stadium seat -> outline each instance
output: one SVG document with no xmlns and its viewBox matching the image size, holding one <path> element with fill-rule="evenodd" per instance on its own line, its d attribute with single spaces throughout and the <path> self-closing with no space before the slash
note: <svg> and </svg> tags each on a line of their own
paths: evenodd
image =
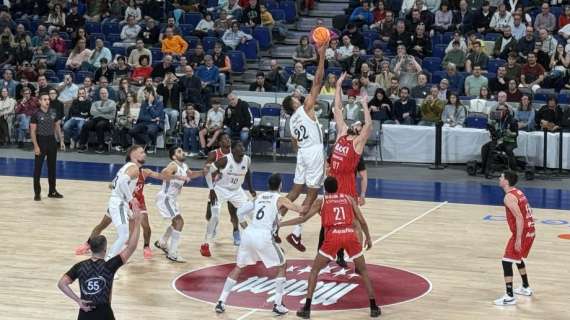
<svg viewBox="0 0 570 320">
<path fill-rule="evenodd" d="M 488 61 L 487 68 L 488 72 L 496 73 L 498 68 L 506 63 L 507 62 L 501 59 L 489 59 Z"/>
<path fill-rule="evenodd" d="M 273 114 L 267 114 L 266 112 L 266 115 L 280 115 L 281 105 L 277 103 L 265 103 L 262 108 L 263 109 L 277 109 L 278 111 L 277 113 L 275 110 L 271 111 L 265 111 Z M 263 110 L 262 113 L 263 115 Z"/>
<path fill-rule="evenodd" d="M 314 65 L 308 65 L 310 66 L 306 66 L 305 70 L 308 74 L 315 75 L 317 67 Z"/>
<path fill-rule="evenodd" d="M 101 25 L 101 32 L 105 34 L 120 34 L 121 32 L 121 28 L 119 24 L 117 23 L 104 23 L 102 24 Z"/>
<path fill-rule="evenodd" d="M 56 61 L 55 69 L 57 70 L 61 70 L 66 68 L 66 63 L 68 58 L 66 57 L 58 57 Z"/>
<path fill-rule="evenodd" d="M 230 59 L 232 72 L 237 73 L 241 73 L 245 72 L 246 62 L 245 56 L 243 52 L 239 51 L 231 51 L 227 53 L 227 54 Z"/>
<path fill-rule="evenodd" d="M 119 55 L 126 56 L 127 56 L 127 48 L 123 47 L 111 47 L 109 48 L 113 56 Z"/>
<path fill-rule="evenodd" d="M 70 70 L 60 69 L 61 70 L 57 70 L 57 77 L 60 82 L 63 82 L 65 74 L 72 74 L 75 79 L 75 75 L 74 72 Z"/>
<path fill-rule="evenodd" d="M 256 27 L 253 32 L 253 36 L 259 43 L 259 45 L 260 49 L 265 50 L 269 49 L 272 45 L 272 34 L 270 29 L 266 27 L 263 27 L 259 26 L 261 27 Z"/>
<path fill-rule="evenodd" d="M 213 49 L 216 42 L 220 40 L 219 39 L 215 37 L 204 37 L 202 43 L 205 51 L 208 51 Z"/>
<path fill-rule="evenodd" d="M 79 84 L 83 83 L 84 79 L 89 76 L 89 77 L 94 78 L 94 73 L 90 71 L 78 71 L 75 78 L 75 83 Z"/>
<path fill-rule="evenodd" d="M 107 34 L 106 39 L 106 41 L 109 41 L 110 43 L 121 42 L 120 34 Z"/>
<path fill-rule="evenodd" d="M 342 73 L 342 68 L 338 67 L 330 67 L 326 69 L 325 74 L 326 75 L 330 74 L 332 73 L 333 75 L 334 73 L 337 78 L 338 79 Z"/>
<path fill-rule="evenodd" d="M 274 10 L 279 8 L 279 5 L 277 1 L 273 0 L 267 0 L 265 3 L 266 8 L 272 12 Z M 275 20 L 275 17 L 274 18 Z"/>
<path fill-rule="evenodd" d="M 432 53 L 433 57 L 438 57 L 441 59 L 443 59 L 445 55 L 445 50 L 447 46 L 446 44 L 440 44 L 442 45 L 437 45 L 433 48 L 433 52 Z"/>
<path fill-rule="evenodd" d="M 294 72 L 294 67 L 292 66 L 285 66 L 284 69 L 285 73 L 286 71 L 287 77 L 291 76 Z"/>
<path fill-rule="evenodd" d="M 372 120 L 372 132 L 369 137 L 366 143 L 367 148 L 368 147 L 373 147 L 375 152 L 374 153 L 375 160 L 376 164 L 378 164 L 378 160 L 379 158 L 382 163 L 383 161 L 381 143 L 382 124 L 381 121 L 377 120 Z"/>
<path fill-rule="evenodd" d="M 150 48 L 149 51 L 151 52 L 152 56 L 152 61 L 159 61 L 163 59 L 163 53 L 160 48 Z"/>
<path fill-rule="evenodd" d="M 191 35 L 195 28 L 195 25 L 191 24 L 181 24 L 178 26 L 180 29 L 182 34 L 180 36 Z"/>
<path fill-rule="evenodd" d="M 187 12 L 189 13 L 185 13 L 183 17 L 183 23 L 185 24 L 189 24 L 195 26 L 199 23 L 202 18 L 202 14 L 197 12 Z"/>
<path fill-rule="evenodd" d="M 45 72 L 45 74 L 46 78 L 49 83 L 55 83 L 59 82 L 59 79 L 56 74 L 53 70 L 47 69 Z"/>
<path fill-rule="evenodd" d="M 195 48 L 197 44 L 201 42 L 199 38 L 195 36 L 183 36 L 184 40 L 188 43 L 188 47 L 191 49 L 193 49 Z"/>
<path fill-rule="evenodd" d="M 286 20 L 287 23 L 294 23 L 296 20 L 297 16 L 297 12 L 296 5 L 294 1 L 282 1 L 284 2 L 280 2 L 279 7 L 281 9 L 285 12 Z"/>
<path fill-rule="evenodd" d="M 258 58 L 259 45 L 257 40 L 253 39 L 252 40 L 248 40 L 245 44 L 240 44 L 237 49 L 243 52 L 244 52 L 245 56 L 247 60 L 257 60 Z"/>
<path fill-rule="evenodd" d="M 487 33 L 486 35 L 485 33 L 484 40 L 487 41 L 494 41 L 501 36 L 499 33 Z"/>
<path fill-rule="evenodd" d="M 570 90 L 561 90 L 558 97 L 560 105 L 561 104 L 570 104 Z"/>
<path fill-rule="evenodd" d="M 86 22 L 85 25 L 85 29 L 87 33 L 91 35 L 95 33 L 100 33 L 102 32 L 101 23 L 95 22 Z"/>
<path fill-rule="evenodd" d="M 208 0 L 207 3 L 207 7 L 209 8 L 218 6 L 218 0 Z"/>
<path fill-rule="evenodd" d="M 240 30 L 245 33 L 251 35 L 253 35 L 253 31 L 252 27 L 242 26 L 241 26 Z"/>
<path fill-rule="evenodd" d="M 431 82 L 435 84 L 439 84 L 441 80 L 445 77 L 445 71 L 436 71 L 432 73 L 432 75 Z"/>
<path fill-rule="evenodd" d="M 533 100 L 535 101 L 539 101 L 543 102 L 547 101 L 548 98 L 552 96 L 558 98 L 554 89 L 548 89 L 540 88 L 534 93 Z"/>
<path fill-rule="evenodd" d="M 437 57 L 426 57 L 422 62 L 422 67 L 432 73 L 436 72 L 441 70 L 441 58 Z"/>
<path fill-rule="evenodd" d="M 454 33 L 452 32 L 445 32 L 442 36 L 442 40 L 441 44 L 445 44 L 446 46 L 450 43 L 453 38 Z"/>
<path fill-rule="evenodd" d="M 271 9 L 270 11 L 275 21 L 285 21 L 286 19 L 286 15 L 284 10 L 278 9 Z"/>
<path fill-rule="evenodd" d="M 485 129 L 487 125 L 488 121 L 488 117 L 486 114 L 482 113 L 469 113 L 467 117 L 466 116 L 465 124 L 467 128 L 474 128 Z"/>
</svg>

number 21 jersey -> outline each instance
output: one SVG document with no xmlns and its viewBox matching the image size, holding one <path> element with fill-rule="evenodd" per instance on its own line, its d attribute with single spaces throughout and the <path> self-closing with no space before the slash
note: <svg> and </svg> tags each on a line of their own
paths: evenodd
<svg viewBox="0 0 570 320">
<path fill-rule="evenodd" d="M 354 214 L 352 204 L 348 197 L 344 194 L 337 193 L 333 194 L 325 194 L 321 210 L 321 219 L 322 227 L 326 229 L 330 228 L 351 227 L 353 226 Z"/>
<path fill-rule="evenodd" d="M 303 106 L 300 106 L 294 113 L 291 117 L 290 122 L 290 130 L 293 138 L 297 140 L 297 144 L 300 149 L 305 149 L 317 145 L 321 148 L 323 143 L 322 139 L 322 135 L 319 122 L 312 120 L 306 112 Z"/>
</svg>

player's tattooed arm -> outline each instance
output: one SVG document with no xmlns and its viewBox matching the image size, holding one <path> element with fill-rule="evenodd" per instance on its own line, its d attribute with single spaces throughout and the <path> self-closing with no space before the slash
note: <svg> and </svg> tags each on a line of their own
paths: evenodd
<svg viewBox="0 0 570 320">
<path fill-rule="evenodd" d="M 302 216 L 292 219 L 285 221 L 283 221 L 279 222 L 279 227 L 281 227 L 295 225 L 301 224 L 307 221 L 311 218 L 316 214 L 320 212 L 320 210 L 322 203 L 322 199 L 318 199 L 316 200 L 315 200 L 308 213 Z"/>
<path fill-rule="evenodd" d="M 368 226 L 366 221 L 360 210 L 359 206 L 353 198 L 349 197 L 350 200 L 357 220 L 358 220 L 361 226 L 363 232 L 365 236 L 365 242 L 367 250 L 371 249 L 373 244 L 371 240 L 371 239 Z"/>
</svg>

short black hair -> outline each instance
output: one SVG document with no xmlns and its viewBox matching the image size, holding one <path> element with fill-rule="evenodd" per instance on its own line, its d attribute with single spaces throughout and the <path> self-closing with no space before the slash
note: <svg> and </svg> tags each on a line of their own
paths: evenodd
<svg viewBox="0 0 570 320">
<path fill-rule="evenodd" d="M 510 170 L 503 172 L 503 174 L 504 177 L 508 182 L 511 187 L 515 186 L 518 181 L 518 176 L 516 172 Z"/>
<path fill-rule="evenodd" d="M 293 103 L 294 103 L 292 94 L 291 96 L 290 94 L 289 96 L 287 96 L 283 99 L 282 104 L 284 110 L 286 114 L 291 115 L 294 113 Z"/>
<path fill-rule="evenodd" d="M 336 193 L 338 189 L 338 183 L 336 178 L 332 176 L 328 176 L 325 180 L 324 183 L 324 187 L 326 192 L 329 193 Z"/>
<path fill-rule="evenodd" d="M 99 235 L 89 239 L 88 243 L 90 247 L 90 250 L 95 254 L 101 253 L 106 249 L 107 245 L 107 240 L 105 236 L 103 235 Z"/>
<path fill-rule="evenodd" d="M 234 149 L 238 147 L 239 146 L 243 148 L 245 151 L 245 146 L 243 144 L 240 140 L 235 140 L 237 141 L 232 141 L 231 146 L 232 149 Z"/>
<path fill-rule="evenodd" d="M 44 96 L 47 96 L 49 99 L 49 92 L 44 92 L 46 91 L 42 92 L 41 91 L 38 95 L 38 98 L 40 98 Z"/>
<path fill-rule="evenodd" d="M 268 187 L 270 191 L 276 191 L 278 190 L 280 185 L 281 185 L 282 179 L 281 175 L 278 173 L 274 173 L 269 177 L 268 182 Z"/>
<path fill-rule="evenodd" d="M 176 151 L 179 147 L 175 145 L 171 147 L 170 147 L 168 151 L 169 153 L 169 157 L 172 161 L 173 159 L 174 154 L 175 156 Z"/>
</svg>

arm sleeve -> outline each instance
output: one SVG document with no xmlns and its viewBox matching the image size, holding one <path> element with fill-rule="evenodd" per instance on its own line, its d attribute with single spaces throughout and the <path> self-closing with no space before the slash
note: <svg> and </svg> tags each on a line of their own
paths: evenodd
<svg viewBox="0 0 570 320">
<path fill-rule="evenodd" d="M 65 275 L 69 277 L 72 281 L 76 280 L 79 276 L 80 263 L 76 263 L 69 271 L 67 271 Z"/>
<path fill-rule="evenodd" d="M 240 223 L 244 221 L 246 216 L 250 215 L 253 211 L 255 207 L 254 203 L 253 201 L 249 201 L 237 210 L 237 215 Z"/>
<path fill-rule="evenodd" d="M 121 267 L 124 263 L 122 259 L 121 254 L 119 254 L 109 260 L 105 263 L 108 269 L 114 273 Z"/>
</svg>

